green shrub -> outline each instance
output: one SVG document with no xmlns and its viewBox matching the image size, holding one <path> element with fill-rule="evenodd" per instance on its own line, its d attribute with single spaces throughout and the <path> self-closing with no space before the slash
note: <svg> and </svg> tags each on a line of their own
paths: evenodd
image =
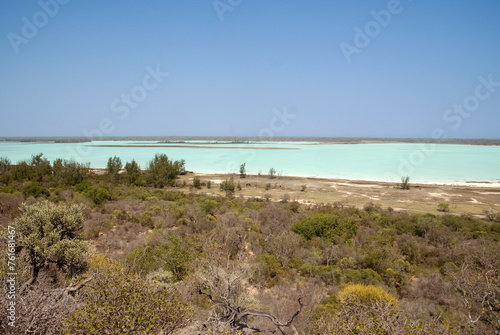
<svg viewBox="0 0 500 335">
<path fill-rule="evenodd" d="M 268 286 L 272 286 L 277 284 L 278 280 L 284 273 L 283 268 L 281 264 L 274 255 L 268 254 L 262 254 L 255 258 L 257 262 L 260 263 L 260 270 Z"/>
<path fill-rule="evenodd" d="M 214 200 L 209 199 L 205 199 L 200 205 L 200 207 L 204 212 L 208 213 L 213 214 L 213 210 L 217 207 L 218 203 Z"/>
<path fill-rule="evenodd" d="M 86 191 L 85 190 L 85 195 L 91 199 L 94 203 L 94 204 L 99 205 L 103 203 L 104 201 L 113 199 L 112 198 L 112 197 L 108 190 L 102 187 L 94 186 L 91 187 L 91 188 Z"/>
<path fill-rule="evenodd" d="M 145 211 L 145 212 L 141 214 L 140 221 L 141 225 L 144 227 L 150 228 L 154 228 L 154 220 L 152 219 L 153 215 L 150 211 Z"/>
<path fill-rule="evenodd" d="M 315 214 L 299 221 L 299 222 L 292 226 L 292 231 L 297 234 L 308 240 L 310 240 L 315 237 L 325 238 L 333 242 L 335 242 L 340 236 L 348 239 L 354 236 L 357 232 L 357 226 L 354 218 L 349 218 L 340 220 L 338 216 L 328 215 L 330 214 L 318 213 L 320 214 Z"/>
<path fill-rule="evenodd" d="M 378 273 L 371 269 L 365 269 L 357 270 L 351 269 L 346 272 L 345 277 L 345 281 L 348 283 L 371 285 L 380 283 L 382 281 L 382 277 Z"/>
<path fill-rule="evenodd" d="M 199 177 L 195 176 L 194 178 L 193 176 L 193 187 L 197 189 L 201 189 L 201 181 Z"/>
<path fill-rule="evenodd" d="M 167 184 L 172 182 L 176 179 L 178 175 L 185 173 L 185 160 L 176 161 L 172 161 L 164 154 L 156 154 L 154 158 L 149 162 L 148 167 L 148 176 L 149 182 L 153 184 L 154 187 L 161 188 Z"/>
<path fill-rule="evenodd" d="M 37 182 L 32 182 L 28 187 L 26 191 L 26 196 L 32 196 L 35 198 L 37 198 L 41 196 L 42 195 L 48 197 L 50 196 L 50 192 L 45 188 L 42 186 Z"/>
<path fill-rule="evenodd" d="M 451 211 L 449 209 L 449 204 L 445 203 L 440 203 L 438 206 L 438 211 L 443 212 L 447 212 Z"/>
<path fill-rule="evenodd" d="M 323 316 L 327 315 L 331 315 L 335 314 L 340 306 L 340 302 L 339 298 L 335 295 L 331 295 L 326 298 L 320 301 L 320 302 L 315 308 L 313 312 L 313 318 L 316 319 Z"/>
<path fill-rule="evenodd" d="M 0 187 L 0 193 L 6 193 L 13 194 L 18 192 L 22 192 L 22 190 L 16 188 L 10 185 L 2 187 Z"/>
<path fill-rule="evenodd" d="M 220 187 L 221 190 L 226 191 L 234 192 L 235 190 L 235 186 L 234 182 L 233 177 L 230 177 L 229 181 L 228 179 L 227 179 L 221 182 Z"/>
<path fill-rule="evenodd" d="M 144 275 L 161 268 L 170 271 L 174 274 L 176 280 L 181 280 L 189 272 L 193 265 L 198 253 L 191 242 L 187 237 L 183 238 L 169 233 L 160 229 L 155 229 L 147 236 L 147 242 L 148 246 L 136 249 L 129 254 L 127 258 L 127 265 L 136 273 Z"/>
</svg>

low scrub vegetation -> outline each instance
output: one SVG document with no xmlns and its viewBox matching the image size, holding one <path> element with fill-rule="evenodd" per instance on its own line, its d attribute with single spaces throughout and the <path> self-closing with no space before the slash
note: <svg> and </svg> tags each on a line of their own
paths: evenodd
<svg viewBox="0 0 500 335">
<path fill-rule="evenodd" d="M 500 272 L 500 225 L 496 211 L 488 212 L 484 219 L 449 214 L 410 214 L 384 209 L 372 203 L 360 208 L 331 204 L 303 205 L 293 201 L 272 202 L 263 199 L 231 197 L 238 185 L 231 179 L 224 180 L 220 186 L 229 196 L 211 196 L 196 191 L 198 180 L 181 191 L 176 176 L 185 172 L 183 161 L 173 162 L 162 156 L 153 158 L 151 168 L 142 172 L 134 161 L 126 163 L 122 172 L 119 158 L 110 158 L 107 173 L 100 175 L 92 173 L 86 164 L 57 160 L 51 163 L 39 155 L 15 165 L 0 158 L 0 248 L 7 250 L 8 235 L 15 226 L 16 237 L 15 253 L 18 289 L 15 331 L 19 333 L 65 334 L 174 333 L 179 330 L 202 334 L 274 333 L 335 334 L 491 334 L 500 329 Z M 7 254 L 2 252 L 0 276 L 4 281 L 8 278 Z M 8 299 L 0 299 L 0 320 L 7 320 Z M 2 332 L 13 331 L 2 321 Z M 7 296 L 7 285 L 2 285 L 3 296 Z"/>
</svg>

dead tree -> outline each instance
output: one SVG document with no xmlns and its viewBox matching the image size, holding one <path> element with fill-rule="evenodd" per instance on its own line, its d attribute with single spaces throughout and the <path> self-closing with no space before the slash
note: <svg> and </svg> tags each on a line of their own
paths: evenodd
<svg viewBox="0 0 500 335">
<path fill-rule="evenodd" d="M 284 322 L 281 321 L 269 312 L 260 311 L 249 309 L 244 309 L 239 306 L 235 307 L 228 301 L 213 298 L 209 293 L 203 292 L 201 289 L 197 292 L 202 295 L 206 295 L 212 302 L 223 308 L 224 312 L 219 318 L 219 321 L 229 324 L 232 327 L 236 329 L 241 329 L 249 327 L 243 323 L 244 319 L 249 316 L 268 318 L 277 328 L 282 334 L 285 334 L 284 328 L 288 327 L 292 330 L 294 335 L 298 335 L 298 332 L 293 324 L 294 319 L 298 316 L 302 309 L 303 305 L 301 298 L 298 298 L 299 308 L 288 321 Z M 257 328 L 253 330 L 260 331 Z"/>
</svg>

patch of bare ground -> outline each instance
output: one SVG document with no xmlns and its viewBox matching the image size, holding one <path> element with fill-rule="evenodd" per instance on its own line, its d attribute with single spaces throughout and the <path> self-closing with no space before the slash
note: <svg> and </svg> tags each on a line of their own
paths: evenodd
<svg viewBox="0 0 500 335">
<path fill-rule="evenodd" d="M 268 199 L 272 201 L 295 201 L 305 204 L 334 204 L 346 206 L 355 206 L 361 208 L 370 202 L 377 204 L 384 208 L 390 207 L 414 213 L 428 213 L 441 214 L 437 209 L 440 203 L 448 203 L 452 214 L 463 214 L 482 215 L 485 210 L 500 207 L 500 185 L 480 183 L 458 185 L 410 184 L 410 190 L 397 189 L 395 183 L 368 181 L 282 176 L 271 179 L 266 175 L 249 175 L 245 178 L 240 178 L 238 174 L 233 174 L 235 184 L 240 183 L 241 189 L 234 192 L 235 197 Z M 201 190 L 189 190 L 189 192 L 201 192 L 225 196 L 226 192 L 219 189 L 219 185 L 222 181 L 231 177 L 231 175 L 217 174 L 201 174 L 189 173 L 181 177 L 181 183 L 185 180 L 188 185 L 192 184 L 193 177 L 198 176 L 204 183 L 211 181 L 212 187 L 208 191 L 204 185 Z"/>
</svg>

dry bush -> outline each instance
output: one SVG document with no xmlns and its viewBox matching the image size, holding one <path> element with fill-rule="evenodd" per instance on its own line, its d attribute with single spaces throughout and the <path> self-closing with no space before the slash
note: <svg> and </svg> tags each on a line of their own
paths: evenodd
<svg viewBox="0 0 500 335">
<path fill-rule="evenodd" d="M 263 234 L 267 235 L 272 234 L 276 234 L 284 230 L 290 230 L 290 227 L 296 223 L 297 219 L 295 215 L 281 204 L 270 203 L 265 206 L 259 211 L 258 220 L 259 225 Z"/>
<path fill-rule="evenodd" d="M 490 332 L 500 329 L 500 260 L 498 256 L 500 253 L 500 248 L 497 242 L 489 243 L 483 241 L 484 245 L 471 250 L 470 249 L 463 262 L 445 268 L 445 272 L 452 281 L 453 285 L 462 298 L 463 306 L 468 319 L 469 324 L 479 329 L 484 329 Z"/>
<path fill-rule="evenodd" d="M 393 305 L 378 302 L 369 306 L 358 303 L 347 305 L 341 305 L 340 310 L 333 315 L 326 315 L 318 319 L 309 330 L 309 334 L 354 334 L 363 335 L 382 334 L 386 335 L 399 334 L 426 335 L 438 335 L 456 334 L 456 332 L 443 325 L 439 320 L 429 323 L 423 323 L 418 320 L 412 319 L 400 312 L 394 309 Z"/>
<path fill-rule="evenodd" d="M 20 214 L 19 206 L 24 200 L 23 194 L 17 193 L 13 194 L 5 193 L 0 193 L 0 215 L 8 216 L 8 217 L 12 218 L 15 216 Z"/>
<path fill-rule="evenodd" d="M 294 233 L 286 231 L 284 231 L 276 235 L 270 236 L 264 243 L 264 250 L 268 253 L 276 256 L 283 266 L 287 266 L 289 262 L 294 256 L 296 252 L 299 247 L 301 240 L 299 236 Z"/>
<path fill-rule="evenodd" d="M 7 315 L 7 304 L 9 300 L 5 299 L 0 299 L 0 329 L 3 329 L 5 334 L 60 334 L 57 327 L 62 324 L 65 318 L 76 310 L 77 303 L 73 295 L 67 293 L 66 288 L 53 283 L 53 278 L 46 272 L 39 277 L 37 282 L 29 288 L 16 296 L 16 317 L 15 328 L 6 325 Z M 2 285 L 1 293 L 3 297 L 7 297 L 6 285 Z"/>
<path fill-rule="evenodd" d="M 409 289 L 409 298 L 414 299 L 427 299 L 444 306 L 452 306 L 456 307 L 459 303 L 456 296 L 453 291 L 453 287 L 449 281 L 444 280 L 440 274 L 436 272 L 425 275 L 421 275 L 412 279 Z"/>
</svg>

